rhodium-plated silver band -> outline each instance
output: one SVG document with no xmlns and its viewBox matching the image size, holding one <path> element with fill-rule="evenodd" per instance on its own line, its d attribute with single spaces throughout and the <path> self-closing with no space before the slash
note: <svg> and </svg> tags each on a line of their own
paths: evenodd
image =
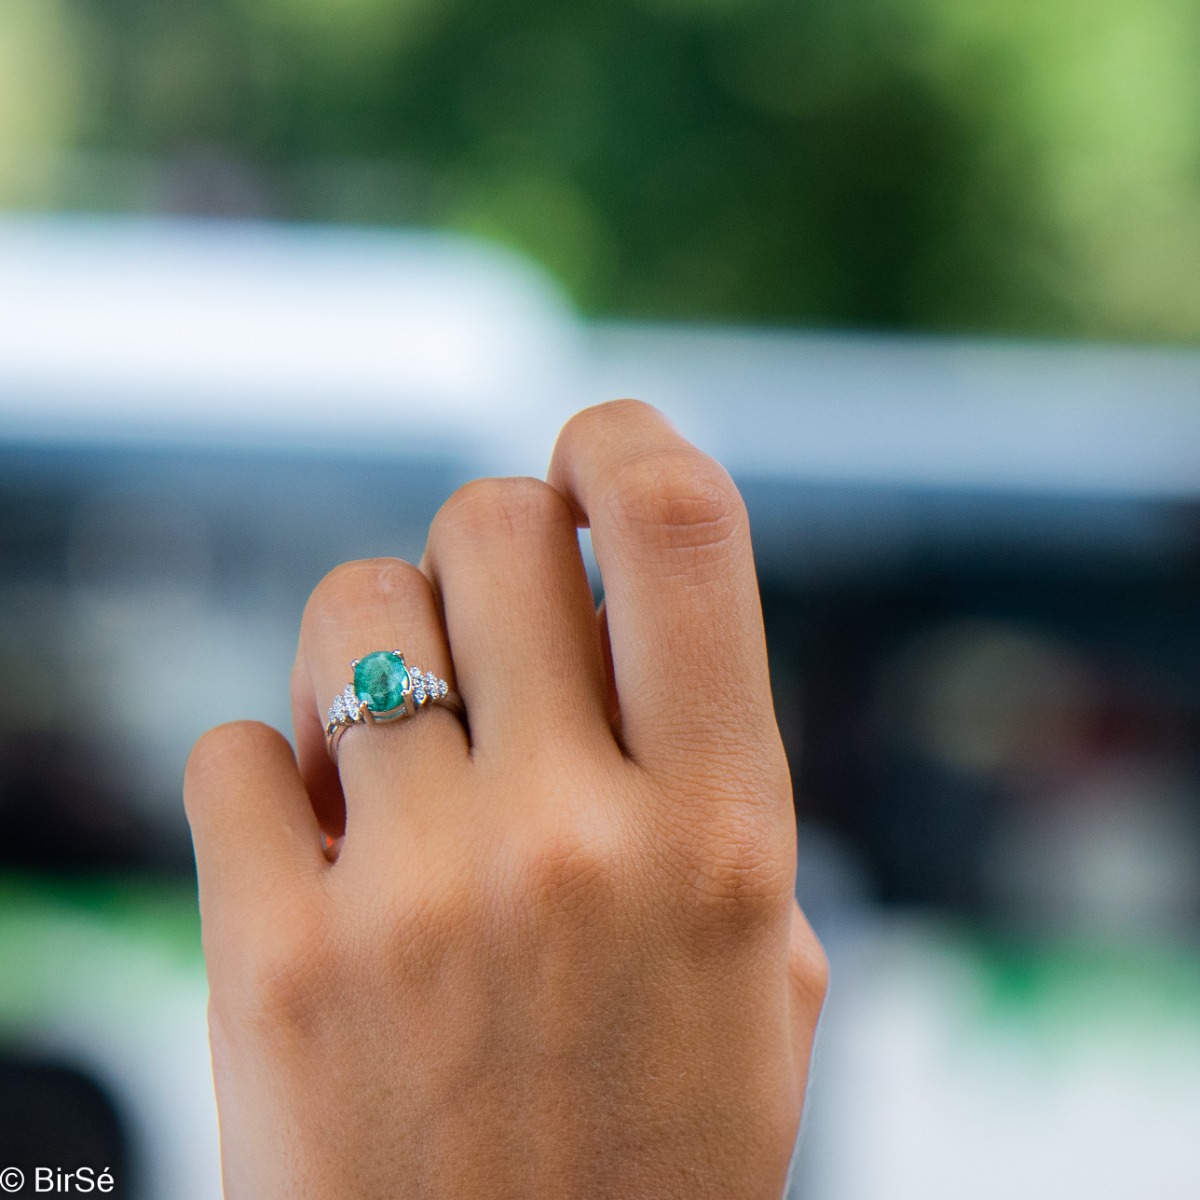
<svg viewBox="0 0 1200 1200">
<path fill-rule="evenodd" d="M 353 684 L 348 684 L 335 698 L 328 711 L 324 729 L 328 753 L 336 761 L 337 745 L 345 731 L 359 724 L 387 723 L 414 715 L 420 708 L 430 705 L 437 705 L 448 708 L 460 717 L 465 713 L 461 697 L 450 688 L 446 680 L 415 666 L 407 668 L 409 684 L 404 690 L 402 704 L 386 713 L 376 713 L 356 693 Z"/>
</svg>

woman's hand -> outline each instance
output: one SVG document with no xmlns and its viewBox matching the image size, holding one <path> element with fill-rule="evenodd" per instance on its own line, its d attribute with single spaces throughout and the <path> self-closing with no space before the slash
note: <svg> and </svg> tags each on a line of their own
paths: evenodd
<svg viewBox="0 0 1200 1200">
<path fill-rule="evenodd" d="M 788 771 L 775 723 L 745 507 L 727 475 L 644 405 L 621 401 L 578 414 L 561 433 L 547 483 L 528 479 L 479 480 L 456 492 L 435 518 L 421 568 L 394 559 L 347 563 L 319 584 L 304 613 L 292 688 L 298 756 L 279 733 L 253 722 L 221 726 L 199 741 L 187 769 L 186 801 L 195 841 L 211 993 L 210 1016 L 227 1200 L 710 1197 L 779 1200 L 800 1115 L 812 1038 L 825 988 L 824 956 L 793 900 L 794 822 Z M 358 656 L 392 647 L 460 689 L 470 733 L 449 709 L 426 706 L 410 719 L 346 731 L 335 769 L 325 751 L 322 716 Z M 589 523 L 605 589 L 604 613 L 596 617 L 575 528 Z M 322 833 L 344 838 L 334 862 L 323 851 Z"/>
</svg>

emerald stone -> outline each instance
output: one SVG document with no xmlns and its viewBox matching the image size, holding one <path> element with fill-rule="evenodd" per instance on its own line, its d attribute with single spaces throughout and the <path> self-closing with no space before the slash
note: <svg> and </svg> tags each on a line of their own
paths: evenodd
<svg viewBox="0 0 1200 1200">
<path fill-rule="evenodd" d="M 360 659 L 354 669 L 354 692 L 372 713 L 386 713 L 403 705 L 404 692 L 409 688 L 409 674 L 402 657 L 394 652 L 380 651 L 371 653 Z"/>
</svg>

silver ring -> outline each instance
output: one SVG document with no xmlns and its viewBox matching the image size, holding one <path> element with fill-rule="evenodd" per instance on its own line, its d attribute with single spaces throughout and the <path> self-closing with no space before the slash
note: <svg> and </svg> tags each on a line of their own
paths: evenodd
<svg viewBox="0 0 1200 1200">
<path fill-rule="evenodd" d="M 449 689 L 448 683 L 434 674 L 406 664 L 401 650 L 372 652 L 351 662 L 352 681 L 335 698 L 328 711 L 324 733 L 329 756 L 336 761 L 338 742 L 347 729 L 359 724 L 385 723 L 413 716 L 422 707 L 435 704 L 451 709 L 460 717 L 465 713 L 459 694 Z"/>
</svg>

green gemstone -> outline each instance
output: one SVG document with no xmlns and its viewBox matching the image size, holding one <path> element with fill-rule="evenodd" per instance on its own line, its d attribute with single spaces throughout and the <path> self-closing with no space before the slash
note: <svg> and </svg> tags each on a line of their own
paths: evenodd
<svg viewBox="0 0 1200 1200">
<path fill-rule="evenodd" d="M 380 651 L 368 654 L 359 660 L 354 670 L 354 691 L 372 713 L 386 713 L 403 705 L 403 695 L 409 684 L 409 674 L 402 657 L 391 652 Z"/>
</svg>

